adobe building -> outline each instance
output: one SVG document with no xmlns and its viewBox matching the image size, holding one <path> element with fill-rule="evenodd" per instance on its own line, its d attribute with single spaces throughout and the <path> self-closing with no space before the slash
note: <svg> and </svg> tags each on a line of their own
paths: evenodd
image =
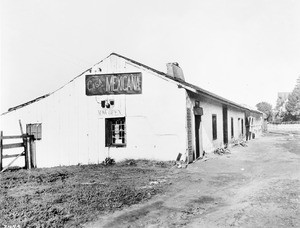
<svg viewBox="0 0 300 228">
<path fill-rule="evenodd" d="M 182 71 L 178 64 L 174 63 L 167 64 L 167 73 L 161 72 L 150 67 L 116 53 L 112 53 L 106 58 L 70 81 L 57 90 L 33 100 L 10 109 L 1 115 L 1 129 L 5 135 L 16 135 L 19 131 L 19 119 L 26 128 L 27 132 L 36 136 L 36 163 L 38 167 L 49 167 L 61 165 L 69 165 L 101 163 L 107 156 L 119 161 L 125 159 L 142 159 L 175 160 L 180 152 L 183 161 L 191 162 L 198 158 L 203 156 L 203 152 L 210 153 L 216 149 L 237 139 L 245 138 L 246 131 L 245 126 L 246 113 L 254 112 L 256 116 L 256 138 L 261 134 L 262 113 L 250 109 L 186 82 Z"/>
</svg>

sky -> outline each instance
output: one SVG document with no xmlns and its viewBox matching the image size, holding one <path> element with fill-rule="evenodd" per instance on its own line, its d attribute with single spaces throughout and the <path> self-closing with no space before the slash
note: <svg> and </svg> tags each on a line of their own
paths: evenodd
<svg viewBox="0 0 300 228">
<path fill-rule="evenodd" d="M 124 1 L 110 0 L 5 0 L 0 0 L 1 26 L 1 49 L 0 61 L 1 75 L 0 82 L 1 96 L 0 103 L 1 113 L 12 107 L 53 91 L 113 52 L 126 56 L 161 71 L 166 72 L 166 62 L 178 62 L 184 73 L 186 81 L 238 103 L 254 106 L 263 100 L 275 106 L 278 92 L 292 91 L 300 74 L 300 1 L 296 0 L 166 0 L 128 0 Z"/>
</svg>

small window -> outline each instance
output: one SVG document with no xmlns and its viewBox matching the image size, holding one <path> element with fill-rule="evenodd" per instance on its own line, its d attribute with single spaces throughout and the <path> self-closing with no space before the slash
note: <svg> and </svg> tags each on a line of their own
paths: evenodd
<svg viewBox="0 0 300 228">
<path fill-rule="evenodd" d="M 126 146 L 126 139 L 125 137 L 126 133 L 125 122 L 125 118 L 107 118 L 106 120 L 105 118 L 106 143 L 106 147 L 122 147 Z"/>
<path fill-rule="evenodd" d="M 27 124 L 26 127 L 26 133 L 29 135 L 33 135 L 35 140 L 41 140 L 42 136 L 42 124 L 40 123 L 35 123 L 33 124 Z"/>
<path fill-rule="evenodd" d="M 212 116 L 212 126 L 213 140 L 216 140 L 217 138 L 217 117 L 214 113 Z"/>
<path fill-rule="evenodd" d="M 234 135 L 234 122 L 232 116 L 231 118 L 231 136 L 233 139 Z"/>
</svg>

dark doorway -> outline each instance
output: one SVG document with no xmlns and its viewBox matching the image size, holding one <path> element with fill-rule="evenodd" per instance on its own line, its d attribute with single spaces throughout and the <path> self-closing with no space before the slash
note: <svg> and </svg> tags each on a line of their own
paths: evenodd
<svg viewBox="0 0 300 228">
<path fill-rule="evenodd" d="M 199 132 L 200 127 L 201 117 L 200 115 L 195 115 L 195 135 L 196 151 L 196 160 L 199 156 L 200 158 L 200 147 Z"/>
<path fill-rule="evenodd" d="M 231 138 L 234 138 L 234 121 L 232 116 L 231 119 Z"/>
<path fill-rule="evenodd" d="M 241 120 L 241 125 L 242 137 L 244 134 L 244 122 L 242 118 Z"/>
<path fill-rule="evenodd" d="M 223 106 L 223 140 L 224 144 L 228 144 L 228 113 L 227 106 Z"/>
</svg>

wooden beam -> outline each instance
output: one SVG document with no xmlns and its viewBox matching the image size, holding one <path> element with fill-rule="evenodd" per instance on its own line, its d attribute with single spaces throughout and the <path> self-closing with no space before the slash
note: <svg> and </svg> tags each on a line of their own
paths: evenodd
<svg viewBox="0 0 300 228">
<path fill-rule="evenodd" d="M 20 129 L 22 136 L 24 133 L 23 134 L 23 129 L 22 124 L 20 119 L 19 121 Z"/>
<path fill-rule="evenodd" d="M 26 169 L 30 169 L 29 154 L 29 152 L 27 142 L 27 137 L 23 137 L 24 150 L 25 154 L 25 167 Z"/>
<path fill-rule="evenodd" d="M 32 135 L 29 139 L 29 146 L 30 158 L 31 168 L 36 168 L 36 146 L 35 141 L 33 136 Z"/>
<path fill-rule="evenodd" d="M 6 149 L 16 148 L 20 147 L 24 147 L 24 143 L 15 143 L 11 144 L 8 144 L 4 145 L 3 144 L 1 148 Z"/>
<path fill-rule="evenodd" d="M 26 155 L 25 154 L 23 151 L 21 155 L 17 154 L 7 155 L 3 155 L 2 159 L 3 157 L 3 159 L 8 158 L 22 156 Z"/>
<path fill-rule="evenodd" d="M 29 154 L 27 142 L 27 139 L 28 135 L 26 134 L 24 134 L 22 125 L 21 120 L 19 120 L 20 130 L 23 137 L 23 143 L 25 155 L 25 169 L 30 169 Z"/>
<path fill-rule="evenodd" d="M 3 172 L 10 167 L 13 163 L 15 161 L 25 152 L 20 153 L 12 162 L 11 162 L 3 169 L 0 171 Z"/>
</svg>

